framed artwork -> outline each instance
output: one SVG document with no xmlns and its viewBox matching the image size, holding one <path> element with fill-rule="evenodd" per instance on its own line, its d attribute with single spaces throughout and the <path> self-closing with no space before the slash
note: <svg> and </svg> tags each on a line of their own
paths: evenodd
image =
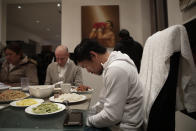
<svg viewBox="0 0 196 131">
<path fill-rule="evenodd" d="M 180 8 L 182 10 L 186 9 L 196 4 L 196 0 L 179 0 Z"/>
<path fill-rule="evenodd" d="M 84 38 L 97 39 L 99 43 L 108 48 L 112 48 L 114 47 L 117 40 L 118 40 L 119 24 L 119 6 L 117 5 L 106 5 L 102 6 L 82 6 L 81 10 L 82 26 L 82 38 Z"/>
</svg>

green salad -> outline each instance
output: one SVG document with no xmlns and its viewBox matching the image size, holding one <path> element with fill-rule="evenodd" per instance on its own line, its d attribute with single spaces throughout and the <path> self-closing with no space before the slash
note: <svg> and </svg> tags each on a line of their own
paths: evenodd
<svg viewBox="0 0 196 131">
<path fill-rule="evenodd" d="M 57 107 L 59 106 L 58 105 L 54 103 L 48 102 L 44 102 L 46 103 L 43 103 L 39 105 L 36 107 L 32 108 L 32 111 L 37 114 L 43 114 L 55 112 L 61 109 Z"/>
</svg>

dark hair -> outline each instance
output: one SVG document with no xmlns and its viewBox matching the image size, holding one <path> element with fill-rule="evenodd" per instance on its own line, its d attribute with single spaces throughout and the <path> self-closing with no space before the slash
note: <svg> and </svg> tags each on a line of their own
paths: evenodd
<svg viewBox="0 0 196 131">
<path fill-rule="evenodd" d="M 22 48 L 20 44 L 21 43 L 13 42 L 15 41 L 7 43 L 7 45 L 4 49 L 4 52 L 8 49 L 16 53 L 17 54 L 22 54 L 20 55 L 24 54 L 22 52 Z"/>
<path fill-rule="evenodd" d="M 132 37 L 130 35 L 128 30 L 124 29 L 122 29 L 119 33 L 119 37 L 122 39 L 132 39 Z"/>
<path fill-rule="evenodd" d="M 92 39 L 84 39 L 80 42 L 79 46 L 78 44 L 74 50 L 74 59 L 76 62 L 80 62 L 84 60 L 91 60 L 91 56 L 90 51 L 93 51 L 99 54 L 103 54 L 106 53 L 106 48 L 101 45 L 96 41 L 98 40 Z"/>
</svg>

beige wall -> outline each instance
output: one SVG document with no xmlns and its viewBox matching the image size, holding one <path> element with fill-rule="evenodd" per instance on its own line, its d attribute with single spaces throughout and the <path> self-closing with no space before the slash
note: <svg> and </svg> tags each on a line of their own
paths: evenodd
<svg viewBox="0 0 196 131">
<path fill-rule="evenodd" d="M 150 25 L 149 8 L 148 4 L 148 0 L 144 2 L 141 0 L 63 0 L 62 3 L 62 33 L 61 37 L 62 44 L 66 44 L 71 52 L 73 51 L 75 47 L 81 40 L 81 6 L 84 5 L 119 5 L 120 21 L 120 29 L 124 28 L 129 30 L 134 39 L 138 41 L 142 44 L 144 43 L 146 39 L 150 34 Z M 83 71 L 84 84 L 90 86 L 96 90 L 96 95 L 92 98 L 92 103 L 95 103 L 97 99 L 101 88 L 103 87 L 102 80 L 101 76 L 97 76 L 89 73 L 84 70 Z"/>
<path fill-rule="evenodd" d="M 196 6 L 185 11 L 181 11 L 179 7 L 179 0 L 169 0 L 167 1 L 168 11 L 168 20 L 169 26 L 171 26 L 177 24 L 183 24 L 189 21 L 194 18 L 196 18 Z M 195 131 L 196 129 L 196 121 L 180 112 L 176 112 L 176 131 Z"/>
</svg>

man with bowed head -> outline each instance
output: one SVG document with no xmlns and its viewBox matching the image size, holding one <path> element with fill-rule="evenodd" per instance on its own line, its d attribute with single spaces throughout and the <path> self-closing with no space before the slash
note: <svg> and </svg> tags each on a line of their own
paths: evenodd
<svg viewBox="0 0 196 131">
<path fill-rule="evenodd" d="M 143 99 L 142 84 L 139 79 L 136 67 L 135 68 L 134 62 L 130 59 L 128 55 L 123 54 L 119 51 L 107 52 L 106 48 L 100 45 L 96 40 L 90 39 L 85 39 L 74 49 L 75 60 L 79 66 L 87 69 L 87 71 L 98 75 L 102 75 L 103 77 L 104 86 L 102 90 L 102 93 L 98 101 L 95 105 L 91 107 L 91 110 L 96 112 L 96 114 L 88 117 L 87 120 L 87 126 L 104 127 L 108 127 L 112 126 L 117 125 L 124 131 L 139 131 L 143 122 L 142 117 L 143 119 L 142 97 Z"/>
<path fill-rule="evenodd" d="M 70 58 L 69 60 L 69 55 L 68 48 L 64 45 L 60 45 L 56 48 L 55 52 L 56 62 L 52 62 L 52 63 L 48 65 L 46 76 L 46 79 L 45 84 L 52 84 L 56 83 L 60 81 L 63 81 L 65 83 L 71 83 L 73 85 L 77 86 L 82 85 L 82 73 L 80 67 L 76 66 L 72 60 Z"/>
</svg>

